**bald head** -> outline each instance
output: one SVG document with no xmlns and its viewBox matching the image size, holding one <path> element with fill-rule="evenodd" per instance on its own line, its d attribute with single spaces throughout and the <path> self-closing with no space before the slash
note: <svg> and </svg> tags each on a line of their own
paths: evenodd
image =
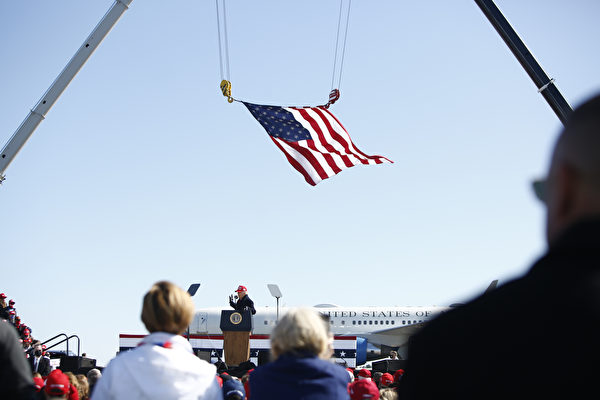
<svg viewBox="0 0 600 400">
<path fill-rule="evenodd" d="M 560 233 L 575 221 L 594 216 L 600 216 L 600 95 L 589 100 L 576 109 L 567 122 L 564 129 L 560 135 L 555 146 L 548 177 L 547 189 L 548 193 L 547 204 L 547 239 L 550 246 Z"/>
</svg>

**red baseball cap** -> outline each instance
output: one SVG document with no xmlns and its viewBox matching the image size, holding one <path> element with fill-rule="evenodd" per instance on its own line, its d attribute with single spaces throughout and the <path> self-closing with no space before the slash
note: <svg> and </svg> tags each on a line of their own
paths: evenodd
<svg viewBox="0 0 600 400">
<path fill-rule="evenodd" d="M 361 400 L 366 399 L 379 400 L 380 396 L 379 390 L 374 382 L 370 380 L 359 380 L 349 385 L 349 392 L 351 400 Z"/>
<path fill-rule="evenodd" d="M 237 292 L 246 292 L 247 290 L 247 288 L 245 286 L 241 285 L 239 285 L 236 291 Z"/>
<path fill-rule="evenodd" d="M 40 391 L 44 386 L 44 382 L 42 378 L 40 377 L 34 377 L 33 379 L 36 392 L 40 392 Z"/>
<path fill-rule="evenodd" d="M 46 382 L 45 391 L 47 394 L 60 396 L 65 394 L 69 392 L 70 384 L 68 377 L 60 370 L 56 369 L 51 372 L 48 376 Z"/>
<path fill-rule="evenodd" d="M 371 372 L 367 369 L 361 369 L 358 374 L 359 377 L 364 378 L 371 378 Z"/>
<path fill-rule="evenodd" d="M 402 369 L 398 369 L 394 374 L 393 376 L 395 381 L 398 381 L 403 375 L 405 371 Z"/>
<path fill-rule="evenodd" d="M 4 299 L 8 297 L 4 294 L 6 293 L 0 293 L 0 298 Z"/>
<path fill-rule="evenodd" d="M 394 379 L 392 375 L 389 373 L 383 373 L 380 379 L 380 383 L 382 386 L 386 386 L 386 387 L 393 383 Z"/>
</svg>

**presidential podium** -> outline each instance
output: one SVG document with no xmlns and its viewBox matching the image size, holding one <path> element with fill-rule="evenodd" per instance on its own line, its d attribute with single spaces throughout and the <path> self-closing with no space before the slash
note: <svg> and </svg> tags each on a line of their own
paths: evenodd
<svg viewBox="0 0 600 400">
<path fill-rule="evenodd" d="M 224 342 L 223 346 L 225 358 L 225 362 L 229 365 L 238 365 L 243 362 L 249 360 L 250 356 L 250 335 L 253 328 L 252 314 L 250 310 L 241 311 L 231 310 L 222 310 L 220 324 L 220 328 L 223 333 Z"/>
</svg>

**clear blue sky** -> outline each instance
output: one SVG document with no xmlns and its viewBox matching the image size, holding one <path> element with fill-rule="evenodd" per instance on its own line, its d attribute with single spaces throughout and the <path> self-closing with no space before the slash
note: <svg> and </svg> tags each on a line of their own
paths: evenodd
<svg viewBox="0 0 600 400">
<path fill-rule="evenodd" d="M 0 191 L 2 246 L 0 290 L 16 300 L 19 314 L 41 340 L 62 332 L 82 338 L 82 349 L 104 366 L 117 350 L 119 333 L 144 333 L 139 317 L 142 296 L 156 280 L 168 279 L 185 288 L 196 281 L 202 285 L 193 300 L 197 307 L 226 305 L 227 296 L 240 284 L 246 285 L 258 306 L 276 306 L 265 285 L 276 282 L 283 292 L 282 304 L 290 306 L 335 303 L 343 305 L 442 305 L 469 299 L 495 279 L 506 280 L 523 272 L 544 250 L 544 211 L 531 194 L 529 181 L 544 174 L 561 123 L 473 1 L 353 1 L 340 98 L 332 108 L 361 150 L 395 160 L 392 165 L 354 167 L 311 188 L 293 168 L 241 104 L 230 104 L 221 96 L 215 7 L 214 1 L 135 1 L 74 80 L 9 168 Z M 258 103 L 285 105 L 323 104 L 329 94 L 339 2 L 335 1 L 272 1 L 227 2 L 233 95 Z M 110 6 L 112 0 L 50 1 L 0 2 L 0 146 L 5 143 Z M 600 89 L 600 58 L 598 50 L 600 3 L 596 1 L 497 1 L 498 5 L 569 102 L 576 105 Z"/>
</svg>

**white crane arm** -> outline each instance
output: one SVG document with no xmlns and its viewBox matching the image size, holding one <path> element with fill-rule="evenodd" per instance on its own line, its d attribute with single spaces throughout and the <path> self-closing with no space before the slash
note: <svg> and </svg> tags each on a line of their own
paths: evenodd
<svg viewBox="0 0 600 400">
<path fill-rule="evenodd" d="M 5 170 L 33 133 L 47 113 L 91 55 L 106 36 L 118 21 L 122 14 L 126 11 L 133 0 L 115 0 L 114 3 L 95 28 L 48 89 L 27 116 L 3 148 L 0 154 L 0 185 L 4 179 L 4 174 Z"/>
</svg>

